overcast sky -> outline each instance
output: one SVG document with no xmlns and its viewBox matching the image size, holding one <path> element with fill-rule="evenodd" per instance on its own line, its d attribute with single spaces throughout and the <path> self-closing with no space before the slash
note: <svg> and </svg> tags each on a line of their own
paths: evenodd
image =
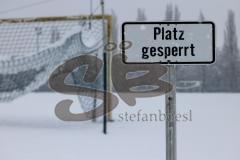
<svg viewBox="0 0 240 160">
<path fill-rule="evenodd" d="M 161 21 L 164 17 L 166 5 L 170 3 L 178 5 L 181 12 L 181 20 L 198 20 L 199 12 L 202 11 L 207 19 L 212 21 L 216 24 L 217 32 L 217 44 L 218 46 L 222 45 L 223 39 L 223 32 L 227 16 L 227 11 L 230 9 L 234 10 L 236 14 L 236 20 L 238 32 L 238 37 L 240 37 L 240 33 L 239 29 L 240 25 L 240 4 L 239 0 L 105 0 L 106 4 L 106 10 L 109 14 L 111 10 L 115 11 L 119 19 L 119 24 L 125 21 L 131 21 L 136 19 L 136 12 L 137 8 L 144 8 L 148 19 L 149 20 Z M 41 4 L 31 7 L 3 13 L 5 11 L 21 6 L 42 1 L 40 0 L 0 0 L 0 18 L 26 17 L 47 16 L 74 15 L 85 14 L 89 14 L 89 8 L 90 0 L 51 0 L 47 3 Z M 99 0 L 94 0 L 94 7 L 97 7 L 99 3 Z"/>
</svg>

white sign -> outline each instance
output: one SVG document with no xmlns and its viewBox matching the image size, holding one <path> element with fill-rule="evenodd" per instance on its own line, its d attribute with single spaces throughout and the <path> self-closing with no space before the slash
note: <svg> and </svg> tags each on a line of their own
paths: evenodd
<svg viewBox="0 0 240 160">
<path fill-rule="evenodd" d="M 122 25 L 122 40 L 131 42 L 132 46 L 129 48 L 123 49 L 123 61 L 126 63 L 151 63 L 174 64 L 209 64 L 215 62 L 215 28 L 213 22 L 127 22 Z"/>
</svg>

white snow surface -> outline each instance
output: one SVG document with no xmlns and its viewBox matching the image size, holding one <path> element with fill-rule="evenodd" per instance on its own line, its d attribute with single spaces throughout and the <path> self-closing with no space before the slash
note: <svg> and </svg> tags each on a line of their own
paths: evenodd
<svg viewBox="0 0 240 160">
<path fill-rule="evenodd" d="M 32 93 L 19 98 L 12 102 L 0 104 L 0 160 L 165 160 L 165 122 L 132 122 L 120 121 L 119 116 L 120 113 L 137 113 L 141 108 L 142 112 L 151 113 L 156 112 L 160 108 L 164 113 L 164 96 L 144 99 L 145 98 L 137 99 L 136 107 L 129 107 L 121 100 L 113 114 L 115 121 L 108 124 L 108 135 L 102 135 L 102 121 L 94 123 L 90 121 L 84 122 L 64 122 L 60 120 L 55 116 L 54 111 L 55 105 L 60 101 L 67 98 L 74 100 L 72 112 L 82 112 L 76 96 L 71 96 L 55 93 Z M 177 93 L 177 112 L 182 114 L 192 109 L 192 122 L 177 122 L 177 144 L 178 160 L 239 160 L 240 156 L 239 148 L 240 144 L 240 124 L 239 126 L 240 118 L 239 114 L 240 112 L 239 102 L 240 94 L 189 94 Z"/>
</svg>

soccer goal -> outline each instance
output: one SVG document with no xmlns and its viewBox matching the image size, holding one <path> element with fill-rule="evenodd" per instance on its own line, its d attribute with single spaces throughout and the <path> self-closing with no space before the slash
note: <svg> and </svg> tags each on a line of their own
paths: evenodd
<svg viewBox="0 0 240 160">
<path fill-rule="evenodd" d="M 93 54 L 103 60 L 103 45 L 111 40 L 112 34 L 112 18 L 108 15 L 91 15 L 89 16 L 78 16 L 56 17 L 33 18 L 11 19 L 4 19 L 0 20 L 0 102 L 11 101 L 18 97 L 33 91 L 47 83 L 52 71 L 69 59 L 87 53 Z M 105 76 L 103 70 L 100 74 L 100 80 L 89 86 L 100 88 L 102 88 L 104 82 L 102 77 L 107 77 L 108 82 L 110 82 L 110 65 L 111 55 L 109 52 L 107 60 L 108 71 Z M 97 104 L 97 101 L 93 98 L 79 96 L 79 99 L 84 111 L 88 111 Z M 69 80 L 78 85 L 86 85 L 77 78 L 78 74 L 83 75 L 85 72 L 80 69 L 73 73 Z M 110 83 L 106 83 L 109 90 L 111 87 Z M 106 30 L 104 34 L 103 33 L 104 27 Z"/>
</svg>

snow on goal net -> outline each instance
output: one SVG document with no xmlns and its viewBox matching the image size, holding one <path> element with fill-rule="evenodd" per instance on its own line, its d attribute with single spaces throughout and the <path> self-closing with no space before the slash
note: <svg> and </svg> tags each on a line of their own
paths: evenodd
<svg viewBox="0 0 240 160">
<path fill-rule="evenodd" d="M 101 16 L 97 15 L 92 17 L 84 16 L 60 17 L 32 18 L 24 19 L 6 19 L 0 20 L 0 102 L 10 101 L 20 96 L 37 89 L 48 81 L 48 79 L 53 70 L 68 59 L 87 53 L 95 54 L 98 58 L 102 58 L 102 53 L 103 37 L 103 32 L 102 19 L 104 19 L 105 24 L 109 30 L 111 16 Z M 89 98 L 79 97 L 80 100 L 85 106 L 90 107 L 94 100 L 89 100 Z M 101 88 L 102 83 L 101 79 L 93 86 L 97 86 Z M 74 74 L 71 75 L 75 83 L 80 81 L 74 80 Z M 80 74 L 84 72 L 79 69 L 77 73 Z M 108 33 L 106 39 L 109 39 L 109 31 Z M 79 85 L 84 85 L 83 83 Z"/>
</svg>

